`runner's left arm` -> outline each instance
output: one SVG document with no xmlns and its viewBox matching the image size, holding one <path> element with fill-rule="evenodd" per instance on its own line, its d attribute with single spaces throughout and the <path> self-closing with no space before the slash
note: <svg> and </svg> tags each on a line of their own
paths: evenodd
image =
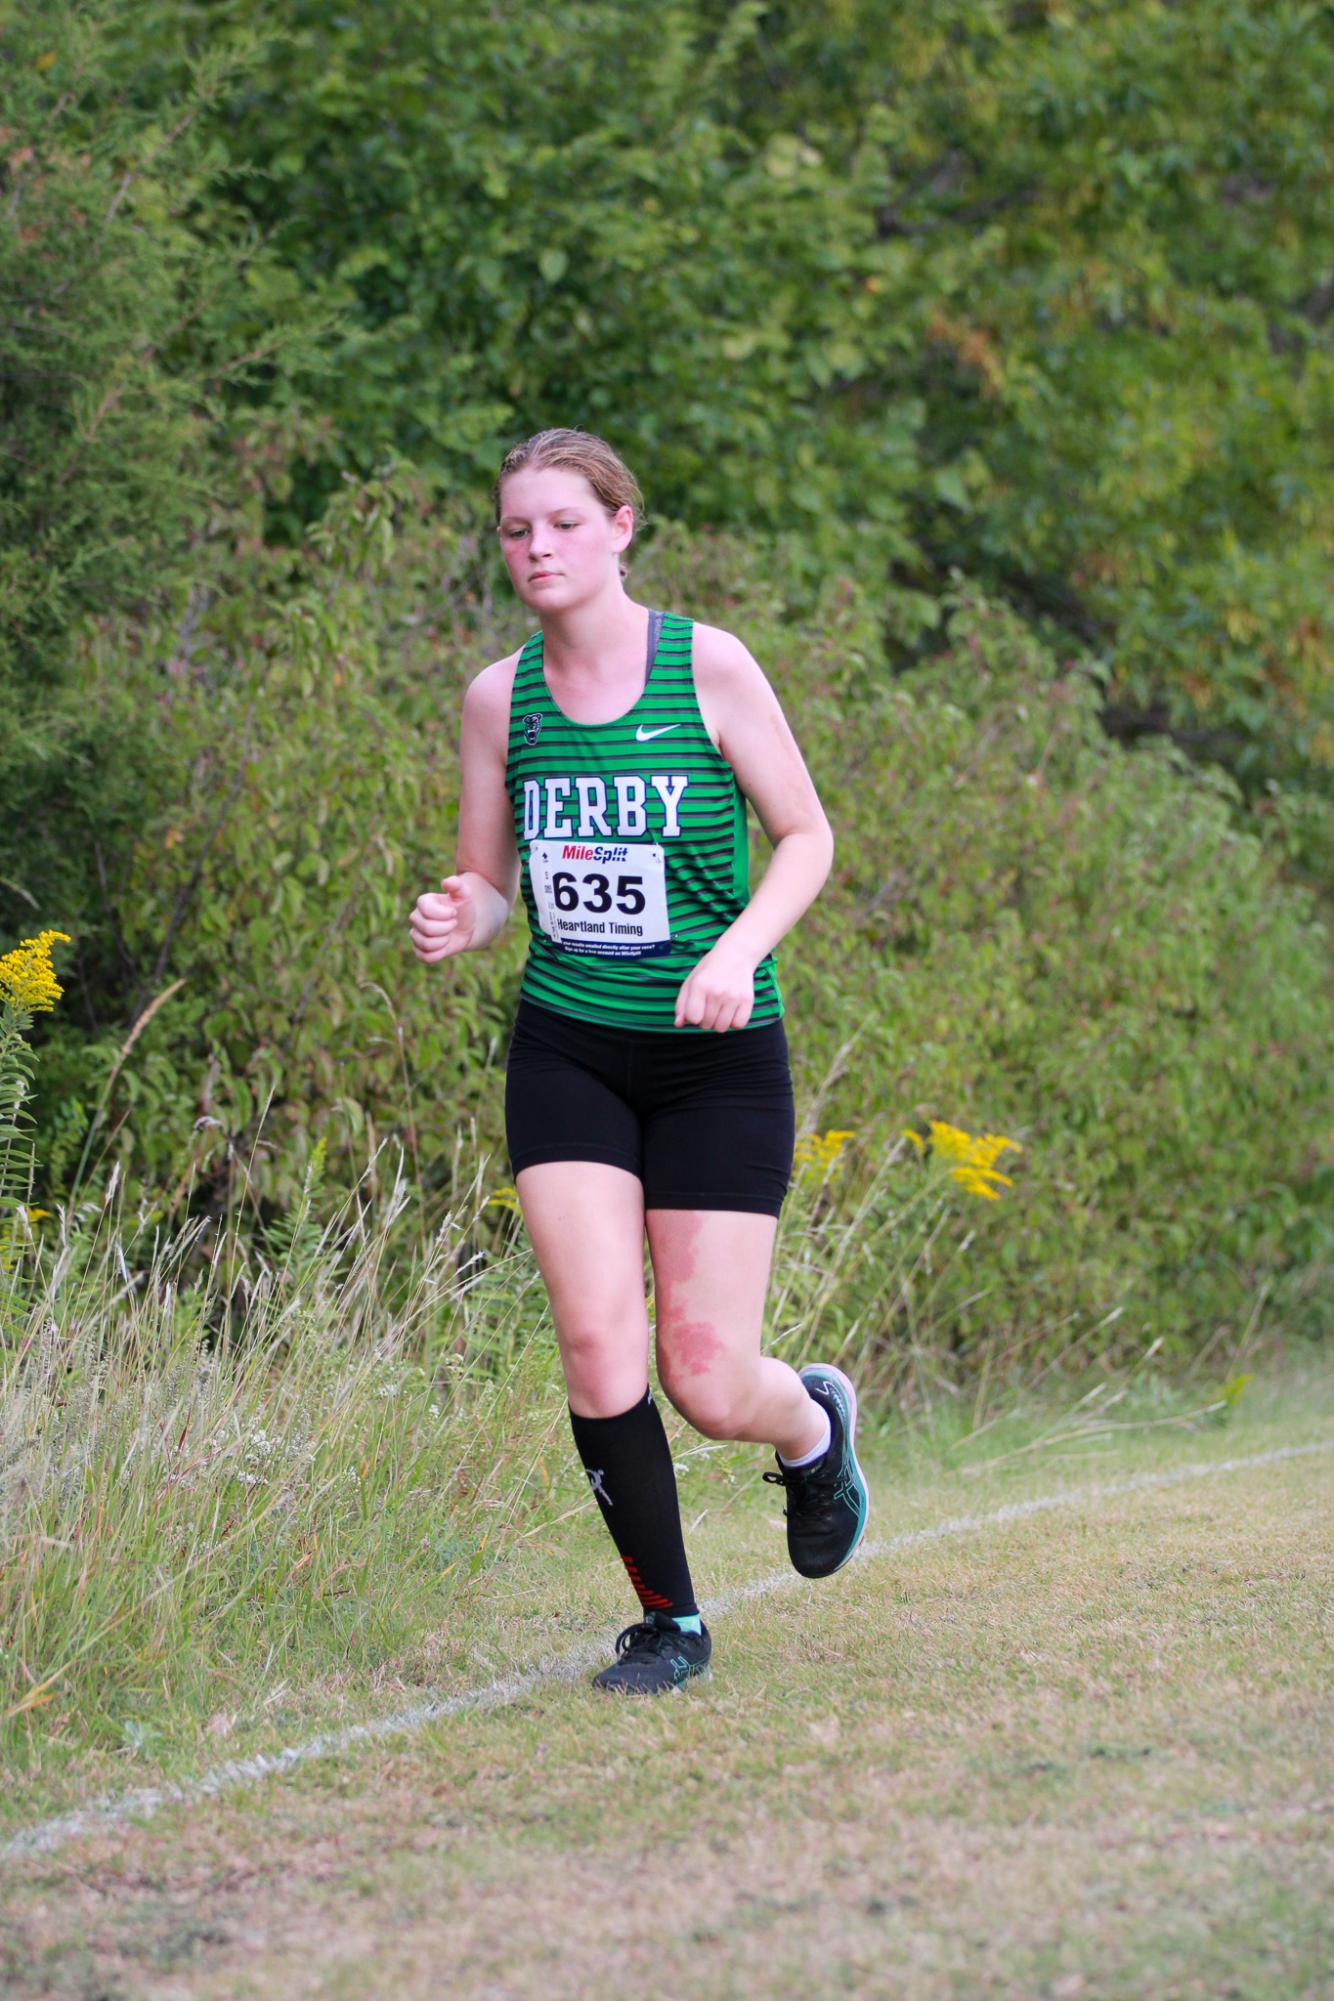
<svg viewBox="0 0 1334 2001">
<path fill-rule="evenodd" d="M 743 644 L 728 632 L 696 625 L 696 686 L 706 724 L 717 731 L 719 748 L 734 770 L 743 793 L 751 801 L 774 851 L 744 911 L 692 970 L 677 996 L 676 1022 L 720 1030 L 746 1026 L 753 1006 L 755 968 L 808 908 L 827 878 L 835 851 L 832 832 L 807 767 L 772 686 Z"/>
</svg>

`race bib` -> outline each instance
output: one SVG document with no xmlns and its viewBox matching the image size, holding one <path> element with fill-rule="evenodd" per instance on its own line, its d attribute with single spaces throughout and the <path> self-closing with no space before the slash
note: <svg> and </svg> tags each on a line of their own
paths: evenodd
<svg viewBox="0 0 1334 2001">
<path fill-rule="evenodd" d="M 594 843 L 566 840 L 533 840 L 529 847 L 530 879 L 540 924 L 545 934 L 564 950 L 613 958 L 636 958 L 667 953 L 671 948 L 666 892 L 664 850 L 650 843 Z"/>
</svg>

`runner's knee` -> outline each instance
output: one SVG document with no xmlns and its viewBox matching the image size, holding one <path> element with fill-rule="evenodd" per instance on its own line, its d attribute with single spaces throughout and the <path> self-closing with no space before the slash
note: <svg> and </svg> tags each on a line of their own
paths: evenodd
<svg viewBox="0 0 1334 2001">
<path fill-rule="evenodd" d="M 753 1407 L 755 1386 L 746 1372 L 729 1370 L 696 1375 L 678 1362 L 659 1355 L 659 1372 L 662 1385 L 674 1407 L 693 1427 L 707 1437 L 718 1439 L 733 1439 L 742 1435 Z"/>
<path fill-rule="evenodd" d="M 582 1315 L 568 1321 L 558 1316 L 557 1327 L 563 1370 L 572 1402 L 585 1415 L 610 1416 L 619 1414 L 641 1395 L 647 1379 L 647 1328 L 632 1314 L 594 1319 Z M 638 1319 L 643 1324 L 642 1301 L 638 1305 Z"/>
</svg>

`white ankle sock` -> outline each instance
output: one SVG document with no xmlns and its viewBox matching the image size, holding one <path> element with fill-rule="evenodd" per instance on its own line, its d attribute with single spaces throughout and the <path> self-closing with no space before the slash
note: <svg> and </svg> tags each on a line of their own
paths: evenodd
<svg viewBox="0 0 1334 2001">
<path fill-rule="evenodd" d="M 822 1405 L 816 1404 L 823 1422 L 823 1440 L 818 1446 L 800 1458 L 789 1460 L 780 1453 L 777 1454 L 780 1464 L 793 1470 L 802 1468 L 812 1464 L 824 1456 L 831 1444 L 832 1430 L 828 1413 Z"/>
</svg>

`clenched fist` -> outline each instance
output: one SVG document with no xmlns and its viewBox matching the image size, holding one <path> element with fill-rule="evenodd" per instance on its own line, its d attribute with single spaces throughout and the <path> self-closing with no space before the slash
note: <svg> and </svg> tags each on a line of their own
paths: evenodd
<svg viewBox="0 0 1334 2001">
<path fill-rule="evenodd" d="M 410 915 L 410 925 L 413 951 L 424 964 L 431 964 L 467 949 L 473 940 L 477 925 L 477 899 L 467 876 L 454 875 L 442 879 L 440 893 L 423 893 Z"/>
<path fill-rule="evenodd" d="M 720 1032 L 748 1026 L 754 1003 L 755 959 L 727 944 L 725 936 L 698 962 L 678 991 L 675 1007 L 675 1027 L 690 1025 Z"/>
</svg>

